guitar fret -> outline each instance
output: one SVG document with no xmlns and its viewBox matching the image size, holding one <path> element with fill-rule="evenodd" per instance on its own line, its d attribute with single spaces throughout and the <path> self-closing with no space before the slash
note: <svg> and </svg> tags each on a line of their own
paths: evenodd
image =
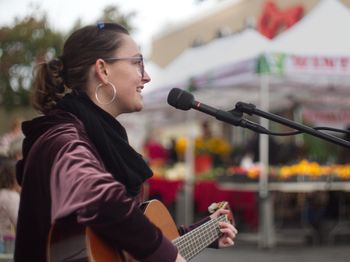
<svg viewBox="0 0 350 262">
<path fill-rule="evenodd" d="M 191 240 L 193 238 L 197 239 L 201 236 L 198 236 L 198 232 L 200 232 L 204 230 L 207 229 L 203 227 L 203 228 L 200 229 L 204 229 L 200 231 L 197 230 L 190 233 L 193 233 L 188 235 L 188 240 L 187 238 L 183 238 L 181 239 L 184 244 L 188 244 L 189 240 Z M 217 221 L 210 221 L 209 225 L 212 224 L 213 224 Z M 208 225 L 205 226 L 208 227 Z"/>
<path fill-rule="evenodd" d="M 203 235 L 205 236 L 208 230 L 215 229 L 215 230 L 217 229 L 217 225 L 215 222 L 217 222 L 218 221 L 213 221 L 214 223 L 210 223 L 203 231 L 198 231 L 199 234 L 196 234 L 192 235 L 192 238 L 197 237 L 195 238 L 203 240 L 200 245 L 197 246 L 197 248 L 193 248 L 189 254 L 189 258 L 192 258 L 204 248 L 213 242 L 218 236 L 218 234 L 214 237 L 210 238 L 207 238 L 203 239 Z"/>
<path fill-rule="evenodd" d="M 221 234 L 219 230 L 218 223 L 220 221 L 227 221 L 227 216 L 221 216 L 211 220 L 193 230 L 185 235 L 178 238 L 173 241 L 174 244 L 178 249 L 180 253 L 186 260 L 190 260 L 192 258 L 202 250 L 205 248 L 218 238 Z"/>
<path fill-rule="evenodd" d="M 212 227 L 208 227 L 203 230 L 204 231 L 199 231 L 199 235 L 197 237 L 197 241 L 202 240 L 204 239 L 205 241 L 200 242 L 197 246 L 197 247 L 192 250 L 193 256 L 210 244 L 217 238 L 219 234 L 217 232 L 217 227 L 216 223 L 212 225 L 215 227 L 213 228 Z M 209 236 L 207 238 L 203 238 L 207 235 Z M 217 222 L 216 220 L 215 222 Z M 214 229 L 216 230 L 212 230 Z M 216 231 L 216 235 L 215 233 Z"/>
<path fill-rule="evenodd" d="M 206 229 L 205 227 L 211 226 L 211 224 L 216 224 L 216 220 L 211 220 L 209 224 L 206 224 L 204 228 L 203 226 L 201 229 L 201 231 L 195 230 L 197 231 L 190 232 L 193 233 L 188 235 L 191 241 L 191 237 L 192 239 L 194 234 L 197 239 L 198 237 L 196 233 L 199 232 L 200 234 L 203 230 L 207 230 Z M 182 243 L 186 244 L 188 243 L 188 239 L 186 238 L 181 238 L 176 242 L 180 243 L 180 246 Z"/>
</svg>

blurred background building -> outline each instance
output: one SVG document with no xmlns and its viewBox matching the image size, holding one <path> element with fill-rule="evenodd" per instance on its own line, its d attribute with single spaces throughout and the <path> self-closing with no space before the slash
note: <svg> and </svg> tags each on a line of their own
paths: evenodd
<svg viewBox="0 0 350 262">
<path fill-rule="evenodd" d="M 300 19 L 316 6 L 320 0 L 310 0 L 306 1 L 298 0 L 276 0 L 272 1 L 260 0 L 221 0 L 210 10 L 200 13 L 185 21 L 167 29 L 153 37 L 150 59 L 161 67 L 165 67 L 186 49 L 195 46 L 203 45 L 217 38 L 237 33 L 247 28 L 255 28 L 259 30 L 263 16 L 271 16 L 266 19 L 271 19 L 269 23 L 273 23 L 277 16 L 284 14 L 288 18 L 288 12 L 294 9 L 302 9 L 296 12 L 296 18 Z M 274 36 L 286 29 L 286 24 L 278 24 Z M 350 0 L 340 0 L 346 5 L 350 7 Z M 267 7 L 272 4 L 274 7 Z"/>
</svg>

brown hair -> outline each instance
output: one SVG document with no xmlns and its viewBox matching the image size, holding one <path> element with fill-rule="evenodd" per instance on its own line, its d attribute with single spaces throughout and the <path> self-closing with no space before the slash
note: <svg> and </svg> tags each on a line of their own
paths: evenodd
<svg viewBox="0 0 350 262">
<path fill-rule="evenodd" d="M 87 81 L 88 71 L 91 65 L 95 63 L 98 58 L 110 57 L 122 45 L 122 34 L 129 34 L 127 30 L 119 24 L 109 23 L 101 23 L 96 26 L 86 26 L 72 33 L 70 37 L 64 42 L 63 55 L 48 62 L 40 63 L 36 69 L 34 81 L 34 87 L 32 97 L 32 104 L 34 108 L 45 114 L 54 108 L 57 102 L 67 93 L 73 90 L 77 92 L 85 92 L 85 86 Z"/>
</svg>

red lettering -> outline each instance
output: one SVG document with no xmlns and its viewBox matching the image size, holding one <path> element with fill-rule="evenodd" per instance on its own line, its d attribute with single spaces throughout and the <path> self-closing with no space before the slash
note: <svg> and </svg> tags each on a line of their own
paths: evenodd
<svg viewBox="0 0 350 262">
<path fill-rule="evenodd" d="M 315 121 L 315 122 L 319 121 L 326 122 L 349 122 L 350 120 L 350 111 L 348 110 L 339 110 L 321 111 L 309 110 L 305 110 L 304 113 L 304 117 L 310 121 Z"/>
<path fill-rule="evenodd" d="M 347 57 L 341 57 L 340 60 L 340 64 L 342 69 L 346 69 L 348 68 L 349 60 Z"/>
<path fill-rule="evenodd" d="M 334 68 L 334 60 L 331 58 L 324 58 L 324 66 L 327 67 Z"/>
<path fill-rule="evenodd" d="M 292 59 L 294 65 L 298 67 L 305 67 L 307 64 L 307 58 L 305 57 L 297 56 L 293 56 Z"/>
</svg>

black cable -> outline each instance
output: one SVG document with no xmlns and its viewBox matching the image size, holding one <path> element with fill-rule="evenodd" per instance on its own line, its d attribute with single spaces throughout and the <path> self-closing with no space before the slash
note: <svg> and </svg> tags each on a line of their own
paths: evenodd
<svg viewBox="0 0 350 262">
<path fill-rule="evenodd" d="M 264 134 L 276 136 L 288 136 L 300 134 L 301 134 L 306 132 L 299 131 L 283 132 L 284 133 L 269 131 L 271 130 L 268 130 L 264 132 L 260 132 L 258 133 Z M 335 132 L 347 134 L 350 134 L 350 130 L 346 130 L 334 128 L 328 127 L 313 127 L 313 129 L 318 130 L 322 130 Z"/>
<path fill-rule="evenodd" d="M 336 132 L 347 134 L 350 134 L 350 130 L 346 130 L 334 128 L 328 127 L 314 127 L 314 129 L 319 130 L 324 130 Z"/>
</svg>

